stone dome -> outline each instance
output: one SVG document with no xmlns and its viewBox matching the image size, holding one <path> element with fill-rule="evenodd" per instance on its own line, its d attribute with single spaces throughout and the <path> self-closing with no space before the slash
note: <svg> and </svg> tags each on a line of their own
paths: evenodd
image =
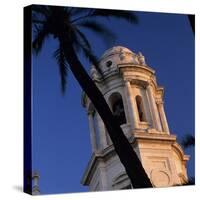
<svg viewBox="0 0 200 200">
<path fill-rule="evenodd" d="M 114 47 L 113 47 L 105 51 L 101 58 L 102 59 L 107 58 L 105 57 L 111 56 L 117 54 L 127 53 L 130 54 L 136 54 L 134 53 L 129 49 L 125 47 L 121 46 L 116 46 Z"/>
<path fill-rule="evenodd" d="M 128 64 L 132 64 L 138 66 L 146 66 L 144 67 L 148 66 L 146 65 L 144 56 L 140 52 L 136 54 L 127 48 L 122 46 L 115 46 L 105 51 L 104 53 L 101 57 L 99 61 L 99 66 L 101 70 L 101 72 L 105 75 L 113 75 L 114 73 L 118 73 L 118 66 L 121 65 Z M 92 66 L 90 72 L 93 79 L 99 79 L 97 78 L 101 76 L 100 75 L 97 71 L 94 66 Z"/>
</svg>

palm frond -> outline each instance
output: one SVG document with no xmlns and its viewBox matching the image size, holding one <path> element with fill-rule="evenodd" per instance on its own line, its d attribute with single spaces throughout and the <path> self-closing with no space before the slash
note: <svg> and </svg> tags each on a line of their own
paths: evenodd
<svg viewBox="0 0 200 200">
<path fill-rule="evenodd" d="M 80 46 L 85 56 L 94 66 L 100 75 L 103 76 L 103 73 L 100 67 L 99 66 L 98 58 L 94 55 L 93 51 L 89 49 L 85 46 L 81 44 L 80 45 Z"/>
<path fill-rule="evenodd" d="M 53 55 L 57 62 L 59 67 L 59 71 L 61 79 L 61 88 L 63 95 L 66 89 L 66 83 L 67 83 L 66 79 L 68 72 L 68 65 L 65 58 L 64 49 L 60 46 L 54 53 Z"/>
<path fill-rule="evenodd" d="M 83 51 L 86 58 L 88 58 L 89 61 L 98 68 L 98 59 L 91 50 L 86 47 L 82 45 L 81 46 L 81 47 Z"/>
<path fill-rule="evenodd" d="M 188 148 L 188 147 L 196 145 L 195 144 L 195 137 L 189 134 L 185 135 L 181 143 L 184 148 Z"/>
<path fill-rule="evenodd" d="M 88 40 L 87 39 L 82 32 L 78 29 L 76 29 L 76 34 L 81 34 L 76 36 L 78 37 L 73 37 L 73 45 L 76 49 L 78 46 L 79 51 L 81 50 L 86 58 L 90 61 L 89 62 L 93 64 L 101 74 L 101 71 L 98 65 L 99 63 L 98 64 L 98 59 L 93 52 Z M 78 36 L 82 35 L 81 36 L 81 37 Z"/>
<path fill-rule="evenodd" d="M 72 24 L 87 18 L 91 17 L 94 11 L 94 9 L 88 8 L 80 9 L 82 8 L 74 8 L 71 19 L 71 22 Z"/>
<path fill-rule="evenodd" d="M 45 23 L 45 21 L 43 20 L 38 19 L 34 18 L 36 19 L 32 19 L 32 22 L 35 24 L 40 24 L 41 25 Z"/>
<path fill-rule="evenodd" d="M 123 19 L 131 23 L 136 23 L 138 22 L 138 18 L 137 17 L 134 13 L 130 11 L 121 10 L 117 10 L 101 9 L 95 9 L 95 10 L 92 15 L 92 16 L 105 17 L 112 17 L 120 19 Z"/>
<path fill-rule="evenodd" d="M 108 18 L 113 17 L 113 18 L 122 19 L 128 21 L 130 23 L 138 23 L 138 18 L 134 13 L 134 12 L 122 10 L 117 10 L 101 9 L 91 9 L 89 13 L 84 15 L 84 16 L 79 17 L 73 20 L 72 23 L 73 23 L 84 20 L 90 19 L 94 19 L 94 17 L 104 17 Z"/>
<path fill-rule="evenodd" d="M 39 53 L 42 47 L 45 40 L 50 35 L 52 35 L 54 39 L 58 39 L 60 44 L 59 48 L 55 51 L 54 56 L 56 59 L 59 66 L 61 79 L 61 83 L 62 91 L 65 91 L 67 71 L 68 66 L 67 59 L 67 51 L 69 54 L 70 48 L 69 50 L 68 44 L 72 44 L 74 48 L 75 47 L 77 51 L 81 50 L 83 53 L 96 68 L 98 72 L 102 75 L 101 70 L 98 65 L 98 59 L 94 54 L 88 39 L 85 35 L 80 28 L 85 28 L 95 33 L 102 38 L 105 43 L 110 46 L 116 39 L 116 35 L 107 27 L 103 24 L 98 21 L 96 21 L 97 17 L 110 18 L 110 17 L 115 18 L 123 19 L 129 22 L 137 23 L 137 18 L 133 12 L 116 10 L 97 9 L 83 8 L 77 8 L 67 7 L 65 8 L 57 6 L 48 6 L 34 5 L 32 11 L 33 9 L 32 19 L 35 32 L 34 33 L 35 35 L 32 45 L 35 52 L 37 54 Z"/>
<path fill-rule="evenodd" d="M 87 38 L 83 33 L 84 32 L 80 31 L 77 27 L 76 29 L 76 33 L 79 38 L 80 36 L 80 39 L 89 50 L 91 50 L 91 46 Z"/>
<path fill-rule="evenodd" d="M 82 39 L 85 37 L 78 37 L 81 35 L 77 35 L 77 37 L 74 36 L 73 39 L 73 46 L 79 46 L 79 50 L 83 50 L 82 51 L 86 58 L 88 58 L 90 62 L 96 66 L 98 65 L 98 60 L 96 56 L 94 54 L 91 48 L 90 43 L 89 45 L 87 39 L 85 38 L 86 40 Z M 80 33 L 82 32 L 77 32 L 80 30 L 76 29 L 76 32 L 77 34 Z"/>
<path fill-rule="evenodd" d="M 47 39 L 49 34 L 49 30 L 47 26 L 46 25 L 40 26 L 36 25 L 34 26 L 34 30 L 35 36 L 33 42 L 32 41 L 32 46 L 35 53 L 38 54 L 42 48 L 43 44 L 45 40 L 46 39 Z"/>
<path fill-rule="evenodd" d="M 110 45 L 116 40 L 116 35 L 109 29 L 104 25 L 103 24 L 93 20 L 86 20 L 79 22 L 77 25 L 87 29 L 94 32 L 100 36 L 101 38 L 103 37 L 105 44 L 109 46 Z"/>
<path fill-rule="evenodd" d="M 32 8 L 33 14 L 36 14 L 47 18 L 48 16 L 49 18 L 50 12 L 50 6 L 38 5 L 33 5 Z"/>
<path fill-rule="evenodd" d="M 80 16 L 78 17 L 83 16 L 87 15 L 93 11 L 93 9 L 89 8 L 83 8 L 73 7 L 70 12 L 72 12 L 70 13 L 74 16 Z"/>
</svg>

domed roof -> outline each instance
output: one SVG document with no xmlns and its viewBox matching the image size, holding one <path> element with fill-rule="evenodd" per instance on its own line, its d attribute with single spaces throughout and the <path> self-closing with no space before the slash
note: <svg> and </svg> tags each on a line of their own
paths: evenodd
<svg viewBox="0 0 200 200">
<path fill-rule="evenodd" d="M 139 67 L 142 68 L 149 68 L 147 65 L 145 61 L 145 57 L 143 56 L 141 52 L 137 53 L 132 52 L 132 51 L 125 47 L 121 46 L 116 46 L 114 47 L 109 49 L 105 51 L 105 52 L 102 56 L 99 61 L 99 68 L 101 68 L 101 72 L 106 76 L 111 76 L 114 74 L 118 73 L 119 69 L 118 71 L 119 66 L 125 66 L 126 64 Z M 90 72 L 93 79 L 98 79 L 99 74 L 94 66 L 92 66 Z"/>
<path fill-rule="evenodd" d="M 145 58 L 141 52 L 136 53 L 123 46 L 116 46 L 114 47 L 109 49 L 105 51 L 105 52 L 100 59 L 98 65 L 98 71 L 97 69 L 93 64 L 91 67 L 90 72 L 91 78 L 95 81 L 99 83 L 103 82 L 107 79 L 109 81 L 120 79 L 119 77 L 126 76 L 128 77 L 129 75 L 133 76 L 133 79 L 144 80 L 148 77 L 151 79 L 154 75 L 155 71 L 150 67 L 146 64 Z"/>
<path fill-rule="evenodd" d="M 132 51 L 125 47 L 121 46 L 117 46 L 113 47 L 105 51 L 101 58 L 102 59 L 109 56 L 116 54 L 125 53 L 134 54 L 136 54 L 132 52 Z"/>
</svg>

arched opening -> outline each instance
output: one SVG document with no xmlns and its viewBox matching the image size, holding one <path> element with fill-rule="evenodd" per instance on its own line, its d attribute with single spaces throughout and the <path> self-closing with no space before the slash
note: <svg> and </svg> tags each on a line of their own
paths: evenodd
<svg viewBox="0 0 200 200">
<path fill-rule="evenodd" d="M 138 112 L 139 120 L 142 122 L 146 122 L 146 118 L 144 110 L 144 108 L 141 96 L 137 95 L 139 96 L 136 96 L 136 103 Z"/>
<path fill-rule="evenodd" d="M 120 125 L 125 124 L 126 124 L 126 118 L 124 108 L 123 101 L 121 95 L 119 93 L 115 93 L 110 96 L 110 101 L 111 107 L 113 114 L 116 118 Z"/>
</svg>

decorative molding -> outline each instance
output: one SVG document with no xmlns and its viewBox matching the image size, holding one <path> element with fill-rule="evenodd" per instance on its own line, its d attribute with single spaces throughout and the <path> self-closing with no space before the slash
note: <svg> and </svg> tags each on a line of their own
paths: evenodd
<svg viewBox="0 0 200 200">
<path fill-rule="evenodd" d="M 176 141 L 175 144 L 174 142 L 172 146 L 176 153 L 177 152 L 179 156 L 179 158 L 183 161 L 188 161 L 190 157 L 189 155 L 185 155 L 182 148 L 181 147 Z"/>
<path fill-rule="evenodd" d="M 170 174 L 166 169 L 160 168 L 162 169 L 156 168 L 152 170 L 150 174 L 150 177 L 152 178 L 150 178 L 152 182 L 155 187 L 164 187 L 171 186 L 172 184 L 172 179 Z"/>
</svg>

